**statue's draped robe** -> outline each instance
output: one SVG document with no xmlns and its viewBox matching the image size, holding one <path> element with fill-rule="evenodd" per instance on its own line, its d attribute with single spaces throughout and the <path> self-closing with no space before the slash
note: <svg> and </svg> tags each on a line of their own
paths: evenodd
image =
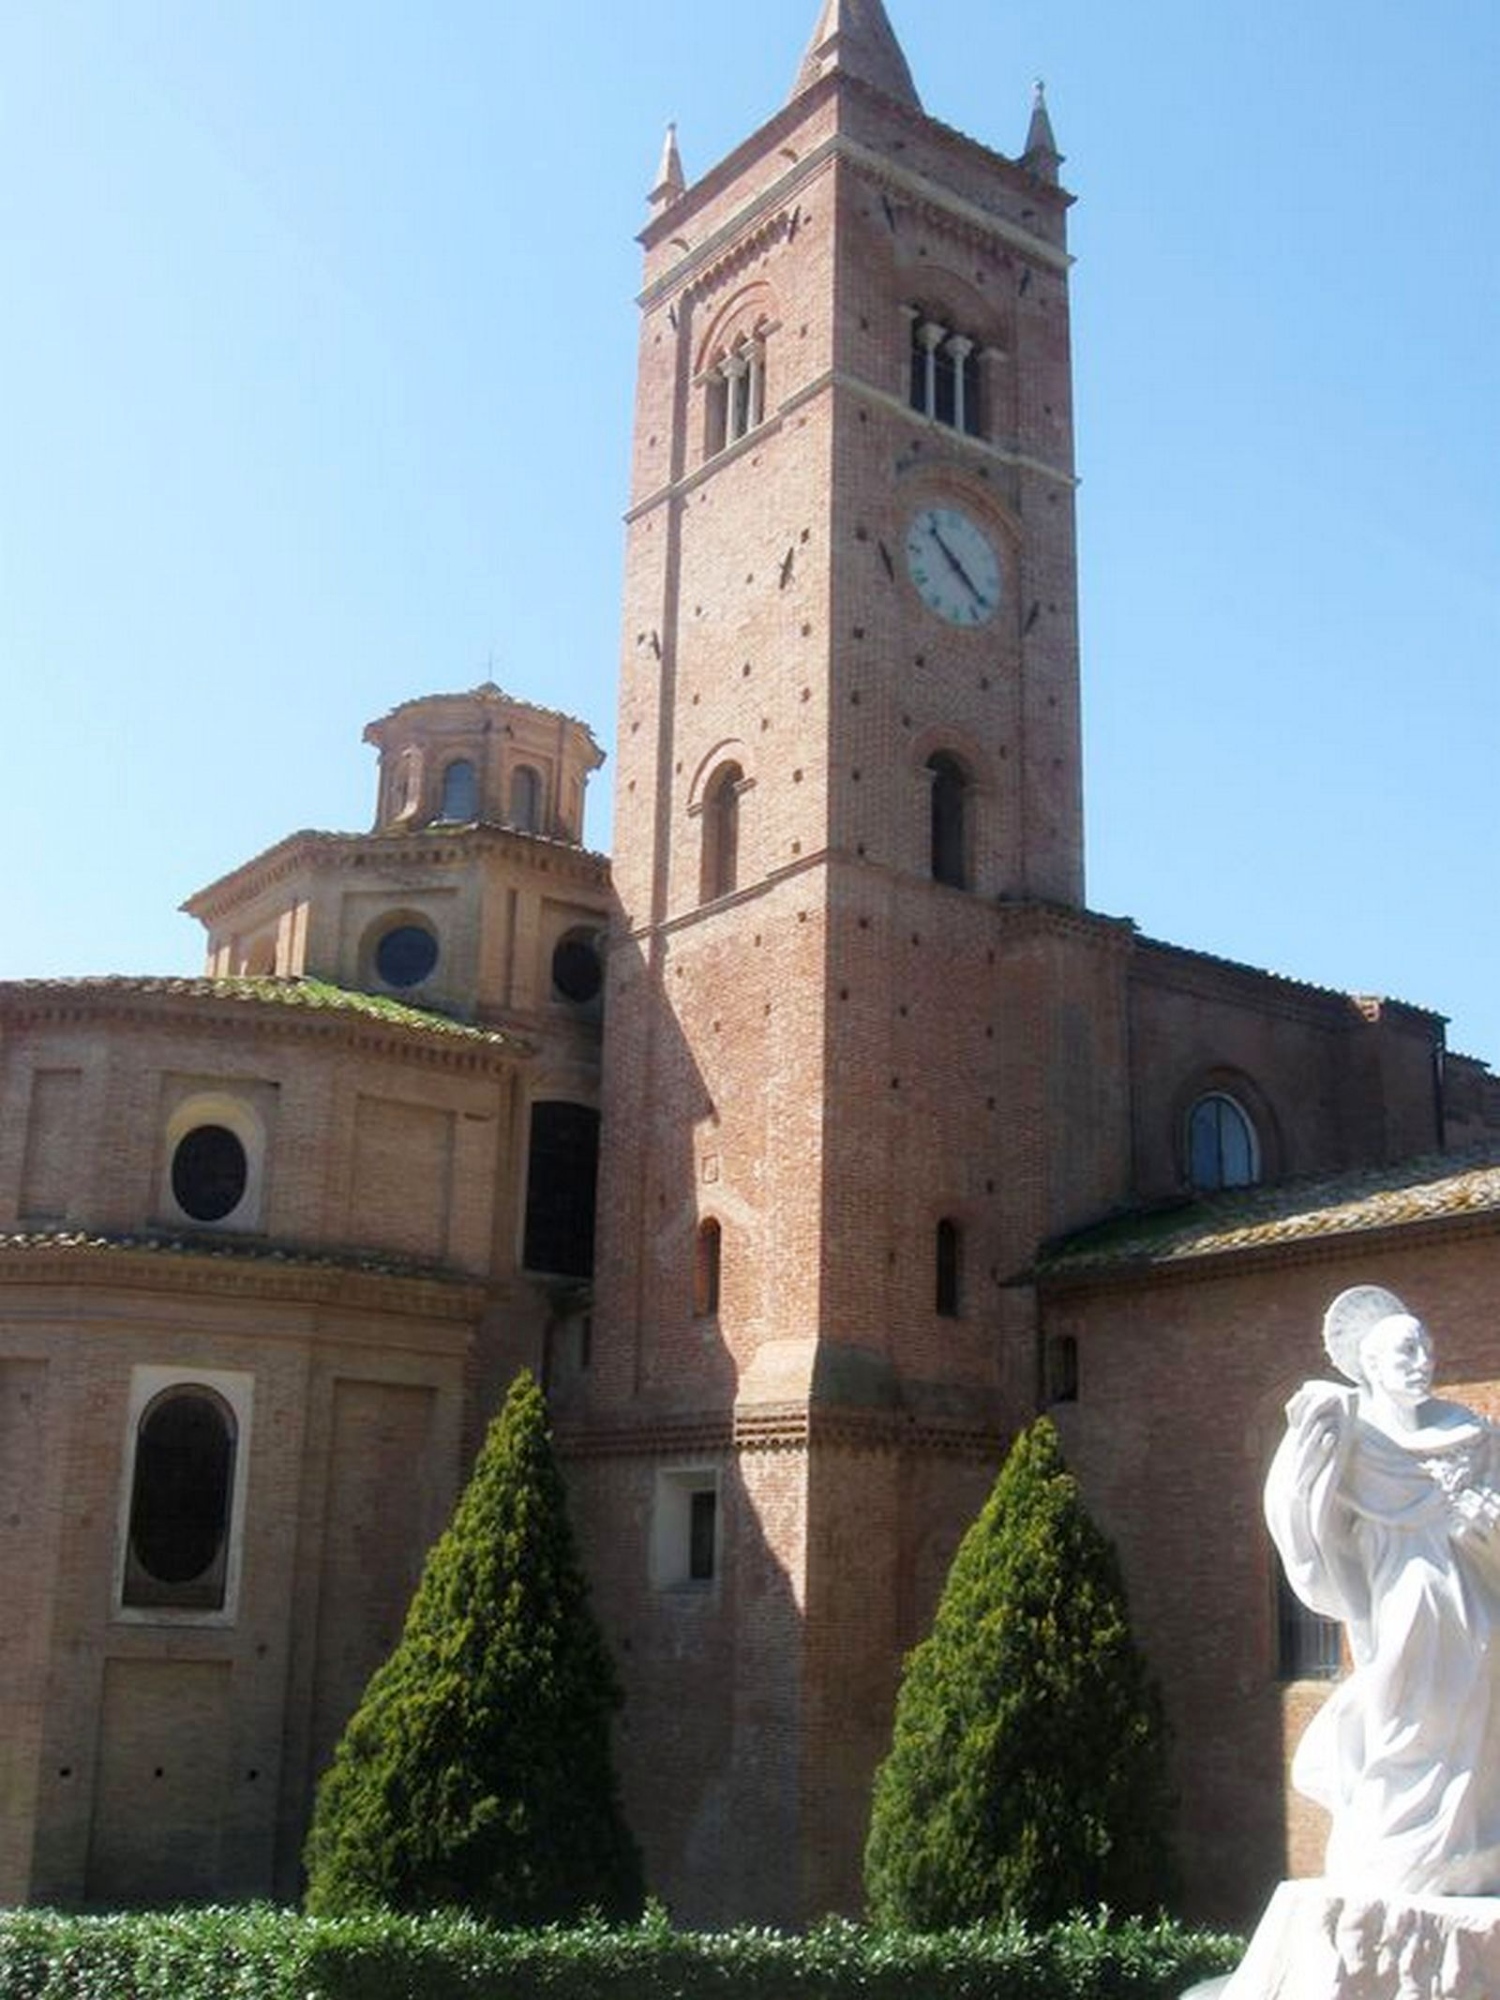
<svg viewBox="0 0 1500 2000">
<path fill-rule="evenodd" d="M 1345 1623 L 1355 1667 L 1308 1728 L 1293 1762 L 1294 1785 L 1333 1814 L 1326 1873 L 1373 1890 L 1459 1895 L 1500 1893 L 1500 1431 L 1456 1404 L 1425 1405 L 1422 1427 L 1401 1443 L 1359 1417 L 1356 1392 L 1314 1383 L 1291 1405 L 1292 1421 L 1267 1478 L 1266 1515 L 1293 1590 L 1310 1608 Z"/>
</svg>

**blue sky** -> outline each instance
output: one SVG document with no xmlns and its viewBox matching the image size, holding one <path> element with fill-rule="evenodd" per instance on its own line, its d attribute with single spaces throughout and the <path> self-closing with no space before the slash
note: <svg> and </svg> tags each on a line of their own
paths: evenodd
<svg viewBox="0 0 1500 2000">
<path fill-rule="evenodd" d="M 383 0 L 0 0 L 0 218 L 9 282 L 0 327 L 0 625 L 12 863 L 0 888 L 0 977 L 198 968 L 199 931 L 175 909 L 185 895 L 297 827 L 367 825 L 375 775 L 362 725 L 406 697 L 483 680 L 585 716 L 611 745 L 639 226 L 669 116 L 693 178 L 783 101 L 818 12 L 816 0 L 762 0 L 750 14 L 690 0 L 576 1 L 567 11 L 445 0 L 417 9 Z M 1045 76 L 1073 210 L 1090 902 L 1152 933 L 1330 985 L 1418 1000 L 1451 1014 L 1453 1046 L 1500 1060 L 1500 960 L 1493 879 L 1500 710 L 1500 11 L 1491 0 L 1430 0 L 1426 7 L 1298 0 L 888 2 L 928 110 L 1005 152 L 1022 145 L 1033 77 Z M 608 768 L 592 801 L 591 839 L 608 844 Z"/>
</svg>

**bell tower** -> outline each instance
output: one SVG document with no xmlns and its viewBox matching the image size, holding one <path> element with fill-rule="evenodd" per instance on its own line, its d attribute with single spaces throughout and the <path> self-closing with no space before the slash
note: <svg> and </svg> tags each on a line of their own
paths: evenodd
<svg viewBox="0 0 1500 2000">
<path fill-rule="evenodd" d="M 1007 158 L 927 117 L 881 0 L 826 0 L 786 105 L 692 186 L 669 132 L 647 221 L 623 630 L 614 877 L 619 907 L 608 978 L 600 1252 L 592 1359 L 562 1415 L 602 1603 L 626 1671 L 626 1786 L 654 1881 L 687 1916 L 790 1919 L 857 1904 L 870 1775 L 886 1745 L 899 1658 L 921 1633 L 951 1553 L 1034 1394 L 1028 1292 L 1011 1284 L 1043 1236 L 1102 1207 L 1121 1173 L 1118 959 L 1112 928 L 1084 916 L 1066 211 L 1057 150 L 1039 92 L 1021 155 Z M 1053 1133 L 1074 1134 L 1060 1175 Z"/>
</svg>

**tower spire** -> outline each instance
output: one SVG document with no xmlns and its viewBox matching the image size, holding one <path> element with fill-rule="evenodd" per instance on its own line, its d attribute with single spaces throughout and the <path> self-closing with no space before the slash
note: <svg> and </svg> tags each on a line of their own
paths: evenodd
<svg viewBox="0 0 1500 2000">
<path fill-rule="evenodd" d="M 1024 163 L 1041 179 L 1056 182 L 1063 157 L 1056 146 L 1053 130 L 1046 103 L 1044 82 L 1039 78 L 1035 83 L 1032 109 L 1023 158 Z"/>
<path fill-rule="evenodd" d="M 675 122 L 668 124 L 655 182 L 648 198 L 653 215 L 659 213 L 678 199 L 685 192 L 686 182 L 676 135 L 677 129 Z"/>
<path fill-rule="evenodd" d="M 880 0 L 823 0 L 822 10 L 791 95 L 796 97 L 834 69 L 871 85 L 893 100 L 922 109 L 908 65 Z"/>
</svg>

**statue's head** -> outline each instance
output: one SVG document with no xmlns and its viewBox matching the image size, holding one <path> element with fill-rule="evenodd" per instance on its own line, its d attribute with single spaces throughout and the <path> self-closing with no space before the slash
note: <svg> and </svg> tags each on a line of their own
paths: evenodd
<svg viewBox="0 0 1500 2000">
<path fill-rule="evenodd" d="M 1399 1297 L 1384 1287 L 1361 1284 L 1341 1292 L 1328 1307 L 1323 1320 L 1323 1340 L 1328 1357 L 1345 1379 L 1362 1387 L 1369 1386 L 1369 1376 L 1360 1356 L 1366 1340 L 1383 1321 L 1398 1320 L 1411 1321 L 1412 1317 Z"/>
</svg>

